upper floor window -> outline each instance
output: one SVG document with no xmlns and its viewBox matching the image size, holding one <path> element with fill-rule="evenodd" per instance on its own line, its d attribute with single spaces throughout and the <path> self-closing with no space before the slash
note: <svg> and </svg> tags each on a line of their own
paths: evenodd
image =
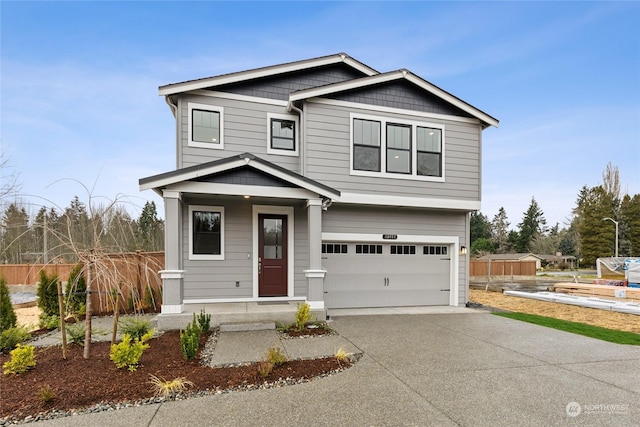
<svg viewBox="0 0 640 427">
<path fill-rule="evenodd" d="M 268 114 L 267 119 L 268 132 L 267 151 L 270 154 L 274 154 L 298 156 L 298 120 L 297 116 L 280 114 Z"/>
<path fill-rule="evenodd" d="M 223 108 L 202 104 L 188 103 L 188 145 L 198 147 L 223 149 Z"/>
<path fill-rule="evenodd" d="M 376 176 L 442 181 L 444 177 L 443 157 L 444 137 L 444 126 L 403 120 L 388 120 L 384 118 L 352 114 L 351 149 L 351 173 L 355 175 Z"/>
</svg>

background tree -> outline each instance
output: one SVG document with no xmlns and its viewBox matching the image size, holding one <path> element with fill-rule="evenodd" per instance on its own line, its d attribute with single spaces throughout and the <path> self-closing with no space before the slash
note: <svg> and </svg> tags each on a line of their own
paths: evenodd
<svg viewBox="0 0 640 427">
<path fill-rule="evenodd" d="M 147 201 L 145 204 L 137 223 L 137 234 L 139 242 L 139 246 L 141 250 L 150 251 L 157 251 L 162 250 L 164 243 L 164 222 L 158 218 L 155 202 L 151 201 L 152 202 Z"/>
<path fill-rule="evenodd" d="M 491 239 L 491 224 L 486 216 L 479 211 L 475 211 L 471 213 L 470 222 L 470 244 L 472 245 L 475 240 L 482 238 Z"/>
<path fill-rule="evenodd" d="M 532 242 L 538 237 L 546 231 L 546 222 L 543 213 L 533 196 L 528 210 L 524 213 L 524 217 L 522 221 L 518 226 L 519 230 L 518 235 L 518 239 L 516 245 L 516 251 L 520 253 L 532 252 L 531 246 Z"/>
<path fill-rule="evenodd" d="M 621 241 L 625 242 L 623 252 L 625 256 L 640 256 L 640 194 L 637 194 L 632 197 L 627 194 L 622 199 L 620 207 L 620 226 Z"/>
<path fill-rule="evenodd" d="M 0 224 L 2 260 L 7 263 L 21 263 L 23 259 L 23 253 L 28 252 L 30 235 L 29 230 L 29 216 L 24 207 L 19 207 L 17 203 L 11 203 L 5 211 L 1 219 Z"/>
<path fill-rule="evenodd" d="M 603 186 L 589 188 L 585 187 L 581 192 L 578 199 L 576 211 L 578 219 L 578 230 L 580 237 L 581 254 L 585 264 L 592 267 L 598 257 L 607 256 L 612 256 L 615 252 L 615 225 L 610 221 L 602 220 L 607 217 L 616 219 L 612 197 L 611 193 L 607 192 Z"/>
<path fill-rule="evenodd" d="M 507 218 L 507 214 L 504 207 L 500 207 L 499 211 L 494 217 L 491 223 L 491 230 L 492 242 L 495 249 L 495 253 L 503 254 L 511 251 L 512 247 L 509 241 L 509 230 L 508 228 L 510 224 Z"/>
</svg>

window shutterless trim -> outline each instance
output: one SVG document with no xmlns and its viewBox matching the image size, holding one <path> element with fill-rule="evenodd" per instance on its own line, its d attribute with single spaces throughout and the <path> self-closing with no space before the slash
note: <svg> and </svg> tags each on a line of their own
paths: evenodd
<svg viewBox="0 0 640 427">
<path fill-rule="evenodd" d="M 299 118 L 297 115 L 289 114 L 267 113 L 267 120 L 266 124 L 267 128 L 267 153 L 272 154 L 290 156 L 299 156 Z M 272 147 L 272 120 L 286 120 L 294 122 L 294 133 L 293 138 L 294 146 L 294 150 L 275 148 Z"/>
<path fill-rule="evenodd" d="M 188 229 L 189 233 L 189 260 L 224 260 L 225 224 L 225 218 L 224 207 L 214 206 L 190 205 L 188 209 L 189 217 L 189 225 Z M 194 234 L 193 213 L 196 212 L 212 212 L 220 214 L 220 254 L 194 254 Z"/>
<path fill-rule="evenodd" d="M 188 115 L 187 119 L 188 125 L 188 136 L 187 145 L 191 147 L 207 148 L 212 149 L 224 149 L 224 109 L 225 108 L 211 105 L 188 102 L 187 105 Z M 211 112 L 218 113 L 219 117 L 219 142 L 212 142 L 194 141 L 193 136 L 193 110 L 198 111 Z"/>
</svg>

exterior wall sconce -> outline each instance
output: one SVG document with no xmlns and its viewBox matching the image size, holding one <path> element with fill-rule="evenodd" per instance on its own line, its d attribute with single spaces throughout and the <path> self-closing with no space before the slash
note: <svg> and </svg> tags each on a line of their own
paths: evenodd
<svg viewBox="0 0 640 427">
<path fill-rule="evenodd" d="M 467 247 L 465 246 L 461 246 L 460 249 L 460 255 L 466 255 L 467 253 Z"/>
</svg>

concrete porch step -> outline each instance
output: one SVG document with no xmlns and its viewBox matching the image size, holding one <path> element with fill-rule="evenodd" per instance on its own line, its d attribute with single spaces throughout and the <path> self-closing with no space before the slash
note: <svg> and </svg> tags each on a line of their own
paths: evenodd
<svg viewBox="0 0 640 427">
<path fill-rule="evenodd" d="M 271 330 L 275 330 L 276 327 L 275 322 L 263 322 L 259 323 L 221 323 L 219 327 L 220 332 L 235 332 L 254 331 Z"/>
</svg>

